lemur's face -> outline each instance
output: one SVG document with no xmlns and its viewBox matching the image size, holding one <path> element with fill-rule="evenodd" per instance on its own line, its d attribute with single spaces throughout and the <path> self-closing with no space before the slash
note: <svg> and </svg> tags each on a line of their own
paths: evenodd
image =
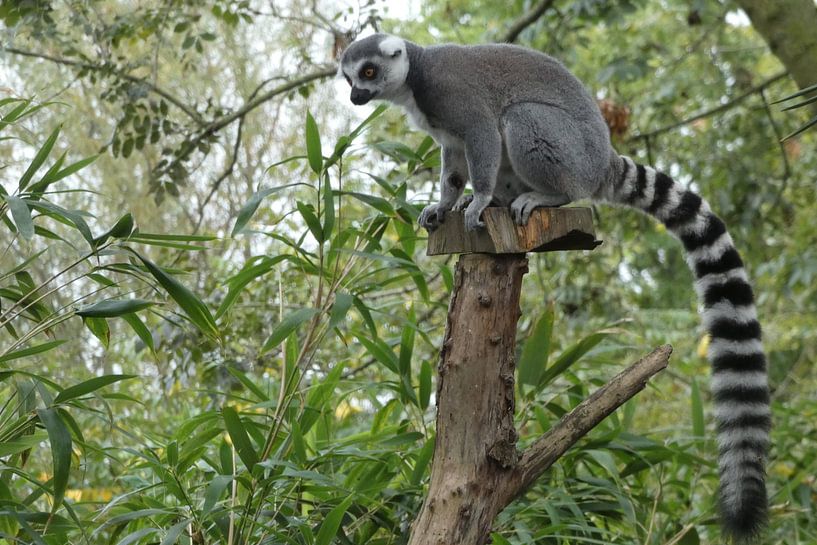
<svg viewBox="0 0 817 545">
<path fill-rule="evenodd" d="M 395 98 L 404 90 L 409 62 L 407 57 L 405 42 L 401 39 L 390 35 L 377 34 L 353 43 L 345 50 L 341 58 L 339 72 L 351 86 L 350 101 L 356 105 L 363 105 L 373 99 L 382 99 L 387 100 Z"/>
</svg>

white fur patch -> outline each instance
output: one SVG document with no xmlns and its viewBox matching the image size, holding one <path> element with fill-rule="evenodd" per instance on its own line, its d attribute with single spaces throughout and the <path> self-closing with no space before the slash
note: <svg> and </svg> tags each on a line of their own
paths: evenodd
<svg viewBox="0 0 817 545">
<path fill-rule="evenodd" d="M 731 280 L 738 280 L 750 284 L 746 271 L 743 267 L 738 267 L 722 273 L 717 273 L 709 274 L 699 279 L 695 283 L 695 288 L 699 298 L 703 298 L 707 290 L 712 286 L 724 284 Z M 694 262 L 687 261 L 694 267 Z"/>
<path fill-rule="evenodd" d="M 406 87 L 404 92 L 390 99 L 394 103 L 402 107 L 406 113 L 412 126 L 417 129 L 427 133 L 440 145 L 448 147 L 459 148 L 464 147 L 461 139 L 448 132 L 431 126 L 427 118 L 419 108 L 410 90 Z"/>
<path fill-rule="evenodd" d="M 713 262 L 718 259 L 727 251 L 735 247 L 732 239 L 728 232 L 725 232 L 709 246 L 702 246 L 688 253 L 688 260 L 693 263 L 702 261 L 709 262 Z"/>
<path fill-rule="evenodd" d="M 748 388 L 766 388 L 768 385 L 768 379 L 766 373 L 762 371 L 744 372 L 746 371 L 722 371 L 713 373 L 710 388 L 713 393 L 737 387 Z"/>
<path fill-rule="evenodd" d="M 744 324 L 757 319 L 757 313 L 754 305 L 746 305 L 734 306 L 729 301 L 723 300 L 706 309 L 702 313 L 703 323 L 708 327 L 717 321 L 723 319 L 727 319 Z"/>
<path fill-rule="evenodd" d="M 708 215 L 711 211 L 710 207 L 707 201 L 703 200 L 698 213 L 693 220 L 678 226 L 674 230 L 678 236 L 694 234 L 698 235 L 702 234 L 708 225 Z"/>
<path fill-rule="evenodd" d="M 394 36 L 388 36 L 379 43 L 379 48 L 382 54 L 386 57 L 393 57 L 398 51 L 405 56 L 405 42 L 401 38 Z"/>
<path fill-rule="evenodd" d="M 633 207 L 642 208 L 647 208 L 652 202 L 654 197 L 656 170 L 650 167 L 645 167 L 645 176 L 646 182 L 644 190 L 644 196 L 640 199 L 635 200 L 632 205 Z"/>
<path fill-rule="evenodd" d="M 655 211 L 655 217 L 664 222 L 668 219 L 669 213 L 677 207 L 681 200 L 682 195 L 685 190 L 679 183 L 673 181 L 673 182 L 668 191 L 665 203 Z"/>
<path fill-rule="evenodd" d="M 772 413 L 768 404 L 755 402 L 747 403 L 730 401 L 725 403 L 718 403 L 715 408 L 715 418 L 722 422 L 726 422 L 744 417 L 768 416 Z"/>
<path fill-rule="evenodd" d="M 628 157 L 622 157 L 628 163 L 628 167 L 626 175 L 622 181 L 619 191 L 619 195 L 618 199 L 620 200 L 631 194 L 637 174 L 637 170 L 636 163 Z"/>
<path fill-rule="evenodd" d="M 733 447 L 743 440 L 750 440 L 765 445 L 768 441 L 768 432 L 761 428 L 735 428 L 718 433 L 717 438 L 718 445 L 723 448 L 728 448 Z"/>
<path fill-rule="evenodd" d="M 732 354 L 744 356 L 759 354 L 764 354 L 762 343 L 759 339 L 734 340 L 730 340 L 719 338 L 713 338 L 710 342 L 708 351 L 709 359 L 713 360 L 725 354 Z M 726 377 L 731 375 L 732 371 L 723 371 L 716 373 L 716 377 L 722 374 Z M 754 372 L 761 376 L 766 377 L 766 373 L 762 371 Z"/>
</svg>

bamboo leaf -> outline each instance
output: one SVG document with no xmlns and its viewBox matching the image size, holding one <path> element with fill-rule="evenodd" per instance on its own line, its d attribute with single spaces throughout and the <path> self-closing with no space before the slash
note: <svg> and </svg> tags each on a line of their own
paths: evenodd
<svg viewBox="0 0 817 545">
<path fill-rule="evenodd" d="M 232 307 L 243 290 L 251 281 L 272 271 L 277 264 L 291 257 L 287 255 L 279 255 L 272 257 L 263 256 L 260 260 L 251 260 L 235 275 L 228 279 L 228 292 L 222 301 L 215 315 L 215 319 L 219 318 Z"/>
<path fill-rule="evenodd" d="M 33 176 L 43 163 L 50 153 L 60 133 L 61 127 L 57 127 L 49 136 L 46 141 L 36 154 L 31 163 L 20 179 L 18 185 L 18 191 L 21 192 L 25 189 Z"/>
<path fill-rule="evenodd" d="M 149 233 L 138 231 L 129 238 L 134 239 L 138 239 L 141 241 L 165 241 L 188 242 L 205 242 L 215 240 L 219 237 L 211 235 L 174 234 L 156 233 Z"/>
<path fill-rule="evenodd" d="M 377 338 L 370 339 L 362 335 L 355 335 L 359 342 L 366 348 L 367 352 L 388 369 L 399 375 L 399 366 L 398 359 L 390 347 L 384 343 L 381 339 Z"/>
<path fill-rule="evenodd" d="M 52 203 L 44 201 L 27 200 L 30 206 L 67 225 L 72 225 L 77 229 L 93 249 L 94 247 L 94 238 L 80 211 L 68 210 Z"/>
<path fill-rule="evenodd" d="M 4 363 L 16 359 L 38 354 L 50 350 L 67 342 L 66 340 L 54 340 L 31 347 L 14 351 L 0 356 L 0 363 Z"/>
<path fill-rule="evenodd" d="M 205 491 L 204 497 L 204 501 L 202 509 L 202 515 L 205 516 L 210 513 L 217 502 L 228 486 L 232 483 L 233 479 L 232 475 L 217 475 L 211 479 Z"/>
<path fill-rule="evenodd" d="M 333 539 L 337 534 L 344 516 L 352 503 L 352 498 L 348 497 L 329 512 L 323 522 L 322 522 L 315 539 L 315 545 L 329 545 Z"/>
<path fill-rule="evenodd" d="M 308 308 L 303 308 L 288 314 L 276 327 L 261 349 L 261 354 L 265 353 L 281 344 L 296 328 L 306 321 L 312 318 L 318 313 L 318 309 Z"/>
<path fill-rule="evenodd" d="M 346 316 L 353 302 L 353 298 L 350 294 L 343 292 L 338 292 L 335 296 L 335 300 L 331 309 L 328 327 L 331 329 L 338 325 Z"/>
<path fill-rule="evenodd" d="M 330 238 L 334 228 L 335 218 L 335 206 L 332 187 L 328 172 L 324 174 L 323 199 L 323 210 L 324 216 L 323 221 L 322 232 L 325 239 Z"/>
<path fill-rule="evenodd" d="M 411 370 L 411 360 L 413 352 L 416 325 L 413 323 L 416 319 L 413 305 L 409 311 L 408 322 L 403 328 L 401 335 L 401 341 L 399 355 L 399 366 L 400 374 L 408 376 Z"/>
<path fill-rule="evenodd" d="M 70 432 L 55 408 L 43 408 L 36 411 L 40 420 L 48 433 L 53 465 L 53 494 L 52 513 L 56 511 L 62 503 L 67 487 L 70 469 L 72 442 Z"/>
<path fill-rule="evenodd" d="M 816 124 L 817 124 L 817 116 L 814 116 L 805 124 L 795 131 L 783 137 L 782 140 L 786 140 L 794 137 L 805 131 Z"/>
<path fill-rule="evenodd" d="M 432 389 L 432 369 L 430 364 L 427 360 L 423 360 L 421 364 L 420 371 L 418 392 L 420 408 L 423 410 L 427 409 L 430 403 L 430 397 Z"/>
<path fill-rule="evenodd" d="M 25 110 L 32 101 L 29 99 L 24 99 L 19 101 L 20 103 L 9 112 L 1 117 L 0 118 L 0 132 L 7 126 L 19 119 L 21 117 L 25 115 Z"/>
<path fill-rule="evenodd" d="M 307 185 L 300 183 L 295 183 L 276 187 L 260 189 L 252 195 L 245 205 L 240 209 L 236 218 L 236 222 L 231 232 L 231 238 L 242 232 L 259 207 L 261 201 L 268 196 L 284 189 L 300 185 Z"/>
<path fill-rule="evenodd" d="M 781 111 L 788 111 L 794 109 L 800 108 L 807 105 L 812 103 L 817 102 L 817 95 L 816 95 L 797 103 L 782 109 Z"/>
<path fill-rule="evenodd" d="M 130 545 L 137 542 L 143 538 L 149 535 L 157 533 L 160 531 L 158 528 L 143 528 L 127 535 L 116 544 L 119 545 Z"/>
<path fill-rule="evenodd" d="M 28 435 L 24 435 L 11 439 L 5 439 L 0 442 L 0 456 L 5 457 L 20 453 L 33 448 L 43 441 L 47 439 L 48 435 L 44 432 L 30 434 Z"/>
<path fill-rule="evenodd" d="M 371 314 L 370 310 L 366 304 L 359 297 L 353 296 L 353 304 L 360 314 L 364 321 L 372 336 L 377 336 L 377 329 Z"/>
<path fill-rule="evenodd" d="M 83 317 L 83 323 L 86 327 L 100 342 L 106 350 L 109 348 L 110 338 L 110 329 L 106 319 L 99 317 Z"/>
<path fill-rule="evenodd" d="M 364 203 L 385 215 L 390 217 L 395 215 L 394 207 L 386 200 L 380 197 L 352 191 L 343 191 L 338 193 L 339 195 L 350 196 Z"/>
<path fill-rule="evenodd" d="M 126 213 L 106 232 L 94 239 L 94 245 L 98 246 L 106 242 L 110 238 L 126 238 L 131 235 L 135 227 L 134 220 L 132 214 Z"/>
<path fill-rule="evenodd" d="M 812 93 L 813 92 L 817 92 L 817 84 L 813 84 L 794 93 L 782 98 L 771 103 L 776 104 L 801 96 Z"/>
<path fill-rule="evenodd" d="M 237 453 L 247 469 L 251 472 L 258 461 L 258 456 L 254 449 L 246 430 L 236 410 L 230 406 L 224 406 L 222 410 L 222 414 L 226 429 L 232 441 Z"/>
<path fill-rule="evenodd" d="M 6 199 L 13 219 L 19 233 L 24 239 L 29 240 L 33 238 L 35 231 L 30 209 L 24 200 L 15 196 L 8 196 Z"/>
<path fill-rule="evenodd" d="M 388 106 L 385 104 L 381 104 L 376 107 L 374 111 L 353 130 L 349 137 L 353 140 L 358 137 L 367 126 L 373 121 L 387 110 Z"/>
<path fill-rule="evenodd" d="M 416 486 L 420 484 L 433 455 L 435 444 L 435 437 L 433 436 L 427 438 L 423 447 L 418 451 L 414 467 L 411 474 L 410 483 Z"/>
<path fill-rule="evenodd" d="M 555 378 L 572 366 L 610 334 L 609 332 L 601 331 L 587 336 L 563 352 L 550 368 L 546 369 L 536 387 L 541 390 Z"/>
<path fill-rule="evenodd" d="M 542 375 L 547 367 L 551 346 L 551 340 L 554 321 L 554 307 L 551 303 L 547 309 L 538 320 L 525 343 L 518 365 L 518 383 L 532 386 L 538 384 Z"/>
<path fill-rule="evenodd" d="M 241 371 L 232 366 L 227 366 L 227 371 L 238 380 L 261 401 L 269 401 L 269 396 Z"/>
<path fill-rule="evenodd" d="M 702 438 L 705 437 L 705 430 L 703 406 L 700 389 L 696 380 L 693 377 L 691 391 L 691 399 L 692 421 L 693 435 L 698 438 Z"/>
<path fill-rule="evenodd" d="M 317 242 L 321 244 L 325 239 L 323 228 L 317 216 L 314 211 L 314 207 L 310 204 L 308 204 L 298 201 L 296 207 L 307 225 L 308 228 Z"/>
<path fill-rule="evenodd" d="M 305 131 L 306 137 L 306 145 L 308 162 L 311 168 L 316 174 L 320 174 L 322 169 L 323 162 L 320 135 L 317 125 L 311 113 L 307 111 Z"/>
<path fill-rule="evenodd" d="M 76 311 L 76 314 L 83 317 L 96 318 L 118 317 L 145 309 L 153 305 L 153 302 L 140 299 L 127 299 L 123 300 L 104 300 L 81 308 Z"/>
<path fill-rule="evenodd" d="M 190 523 L 190 519 L 184 519 L 168 529 L 166 534 L 160 545 L 172 545 L 176 543 L 184 530 L 188 527 Z"/>
<path fill-rule="evenodd" d="M 156 355 L 153 337 L 151 332 L 145 325 L 144 323 L 136 313 L 132 313 L 121 315 L 122 319 L 126 321 L 144 344 L 149 348 L 152 354 Z"/>
<path fill-rule="evenodd" d="M 216 340 L 220 340 L 220 333 L 214 319 L 206 305 L 186 287 L 152 262 L 135 251 L 131 250 L 142 262 L 151 274 L 167 292 L 170 296 L 179 306 L 194 325 L 204 334 Z"/>
<path fill-rule="evenodd" d="M 47 185 L 43 186 L 43 180 L 53 176 L 61 169 L 67 155 L 67 152 L 63 152 L 46 172 L 41 180 L 32 185 L 27 192 L 28 196 L 33 200 L 39 200 L 47 187 Z"/>
<path fill-rule="evenodd" d="M 61 391 L 54 400 L 54 404 L 60 404 L 80 397 L 100 389 L 111 384 L 136 377 L 136 375 L 122 374 L 117 375 L 106 375 L 95 377 L 78 384 L 69 387 Z"/>
<path fill-rule="evenodd" d="M 91 164 L 98 158 L 98 154 L 80 160 L 62 169 L 51 169 L 36 183 L 31 186 L 30 193 L 43 193 L 50 185 L 71 175 Z M 60 160 L 59 166 L 62 165 Z"/>
</svg>

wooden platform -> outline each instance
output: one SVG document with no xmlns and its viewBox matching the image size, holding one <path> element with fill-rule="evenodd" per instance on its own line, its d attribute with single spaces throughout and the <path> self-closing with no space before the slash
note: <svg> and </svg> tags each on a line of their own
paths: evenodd
<svg viewBox="0 0 817 545">
<path fill-rule="evenodd" d="M 482 216 L 486 227 L 475 232 L 466 232 L 463 223 L 464 212 L 449 212 L 443 224 L 428 236 L 427 255 L 474 253 L 510 254 L 572 250 L 591 250 L 602 243 L 595 236 L 591 209 L 583 207 L 551 208 L 539 208 L 534 210 L 527 225 L 521 226 L 515 224 L 508 208 L 502 207 L 485 208 Z"/>
</svg>

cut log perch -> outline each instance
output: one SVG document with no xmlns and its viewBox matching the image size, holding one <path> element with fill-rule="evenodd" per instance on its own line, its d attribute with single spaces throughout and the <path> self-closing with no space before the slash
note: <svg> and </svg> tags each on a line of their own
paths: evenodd
<svg viewBox="0 0 817 545">
<path fill-rule="evenodd" d="M 476 253 L 459 257 L 438 370 L 437 413 L 437 433 L 428 494 L 412 526 L 409 545 L 481 545 L 488 542 L 494 517 L 548 469 L 565 451 L 614 410 L 644 388 L 648 378 L 667 366 L 671 347 L 660 347 L 625 370 L 569 413 L 521 454 L 516 447 L 518 434 L 514 425 L 515 344 L 522 279 L 527 270 L 526 251 L 553 251 L 559 249 L 592 249 L 597 245 L 588 208 L 536 209 L 526 227 L 514 224 L 507 209 L 487 209 L 483 216 L 487 228 L 475 234 L 464 232 L 461 214 L 451 214 L 440 228 L 429 236 L 429 253 Z"/>
<path fill-rule="evenodd" d="M 491 207 L 484 210 L 482 217 L 486 228 L 468 233 L 464 228 L 464 212 L 450 212 L 440 228 L 429 234 L 427 255 L 474 253 L 499 254 L 523 254 L 529 252 L 538 252 L 592 249 L 602 243 L 595 239 L 591 210 L 587 208 L 572 207 L 566 208 L 540 208 L 533 211 L 527 224 L 523 226 L 515 225 L 508 207 Z"/>
</svg>

